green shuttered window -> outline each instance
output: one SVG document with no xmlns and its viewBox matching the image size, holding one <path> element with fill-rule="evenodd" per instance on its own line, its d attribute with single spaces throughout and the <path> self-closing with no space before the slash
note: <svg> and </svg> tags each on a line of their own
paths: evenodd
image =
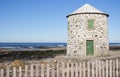
<svg viewBox="0 0 120 77">
<path fill-rule="evenodd" d="M 89 29 L 93 29 L 94 27 L 94 21 L 92 20 L 88 20 L 88 27 Z"/>
</svg>

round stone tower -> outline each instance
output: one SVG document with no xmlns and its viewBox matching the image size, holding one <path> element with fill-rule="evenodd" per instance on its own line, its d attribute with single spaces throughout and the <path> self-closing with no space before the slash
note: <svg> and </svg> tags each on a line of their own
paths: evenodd
<svg viewBox="0 0 120 77">
<path fill-rule="evenodd" d="M 70 56 L 80 56 L 78 57 L 87 56 L 102 56 L 106 55 L 109 50 L 108 35 L 108 20 L 107 20 L 109 15 L 98 10 L 92 6 L 88 4 L 86 4 L 71 14 L 67 16 L 68 20 L 68 34 L 67 51 L 67 55 Z"/>
</svg>

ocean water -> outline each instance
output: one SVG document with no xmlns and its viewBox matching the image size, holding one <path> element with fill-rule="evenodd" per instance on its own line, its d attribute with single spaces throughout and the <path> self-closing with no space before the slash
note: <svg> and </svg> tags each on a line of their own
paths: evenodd
<svg viewBox="0 0 120 77">
<path fill-rule="evenodd" d="M 31 48 L 44 47 L 53 47 L 62 46 L 66 46 L 68 44 L 64 43 L 0 43 L 0 48 Z M 120 46 L 120 43 L 109 43 L 110 46 Z"/>
<path fill-rule="evenodd" d="M 53 47 L 62 46 L 66 46 L 66 43 L 0 43 L 0 48 L 31 48 L 44 47 Z"/>
<path fill-rule="evenodd" d="M 110 46 L 120 46 L 120 43 L 109 43 Z"/>
</svg>

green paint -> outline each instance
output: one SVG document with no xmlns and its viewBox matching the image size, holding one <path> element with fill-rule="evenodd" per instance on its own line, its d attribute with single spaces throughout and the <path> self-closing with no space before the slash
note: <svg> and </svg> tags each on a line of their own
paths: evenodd
<svg viewBox="0 0 120 77">
<path fill-rule="evenodd" d="M 94 26 L 94 21 L 92 20 L 88 20 L 88 28 L 92 29 L 94 27 L 93 24 Z"/>
<path fill-rule="evenodd" d="M 87 40 L 86 43 L 86 54 L 89 55 L 94 55 L 94 41 L 92 40 Z"/>
</svg>

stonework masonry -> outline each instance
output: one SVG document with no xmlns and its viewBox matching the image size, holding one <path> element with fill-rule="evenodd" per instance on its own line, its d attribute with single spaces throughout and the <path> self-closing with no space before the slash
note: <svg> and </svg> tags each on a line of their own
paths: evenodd
<svg viewBox="0 0 120 77">
<path fill-rule="evenodd" d="M 94 55 L 91 56 L 98 56 L 105 55 L 107 54 L 109 50 L 108 37 L 108 16 L 104 14 L 98 13 L 77 13 L 79 14 L 74 14 L 67 17 L 68 19 L 68 34 L 67 49 L 67 55 L 70 56 L 87 56 L 86 53 L 86 41 L 89 40 L 93 40 L 94 44 Z M 94 22 L 94 27 L 91 29 L 88 28 L 88 20 L 93 20 Z M 92 55 L 87 55 L 90 56 Z"/>
</svg>

